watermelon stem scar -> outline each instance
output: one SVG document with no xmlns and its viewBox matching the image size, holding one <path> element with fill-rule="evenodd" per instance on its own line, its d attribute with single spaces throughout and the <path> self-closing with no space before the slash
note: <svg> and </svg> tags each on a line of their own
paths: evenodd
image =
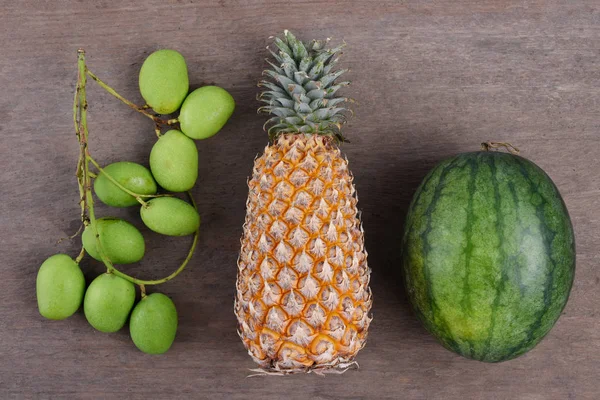
<svg viewBox="0 0 600 400">
<path fill-rule="evenodd" d="M 481 147 L 483 151 L 490 151 L 493 149 L 505 148 L 509 153 L 514 154 L 519 154 L 520 150 L 515 146 L 507 142 L 498 142 L 489 141 L 481 143 Z"/>
</svg>

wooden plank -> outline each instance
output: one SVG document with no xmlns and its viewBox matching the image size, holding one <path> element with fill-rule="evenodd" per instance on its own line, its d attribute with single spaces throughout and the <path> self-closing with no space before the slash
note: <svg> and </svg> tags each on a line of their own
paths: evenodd
<svg viewBox="0 0 600 400">
<path fill-rule="evenodd" d="M 374 1 L 151 1 L 132 3 L 105 0 L 100 2 L 1 2 L 0 21 L 3 55 L 0 59 L 0 108 L 4 117 L 0 129 L 0 211 L 2 255 L 0 289 L 0 398 L 245 398 L 448 399 L 486 398 L 555 399 L 600 397 L 600 321 L 600 273 L 597 267 L 600 233 L 600 169 L 598 125 L 600 12 L 597 1 Z M 366 348 L 357 356 L 362 369 L 333 377 L 245 378 L 253 364 L 237 336 L 233 305 L 237 257 L 247 191 L 246 182 L 254 158 L 267 144 L 255 98 L 269 38 L 286 28 L 303 38 L 329 37 L 349 43 L 343 61 L 354 84 L 345 92 L 357 100 L 356 115 L 345 131 L 352 143 L 345 146 L 359 194 L 373 276 L 374 319 Z M 217 137 L 199 143 L 200 179 L 194 192 L 204 220 L 198 251 L 185 274 L 159 289 L 173 298 L 181 315 L 177 340 L 169 354 L 157 358 L 139 353 L 131 343 L 126 330 L 109 336 L 92 330 L 81 312 L 61 323 L 41 319 L 35 304 L 35 278 L 38 266 L 49 255 L 57 252 L 78 253 L 78 241 L 56 244 L 56 240 L 77 230 L 77 188 L 73 174 L 78 148 L 72 131 L 71 110 L 78 47 L 86 47 L 90 68 L 127 97 L 138 102 L 137 74 L 144 57 L 159 47 L 174 47 L 187 57 L 193 86 L 212 81 L 232 92 L 238 105 L 233 119 Z M 510 141 L 549 173 L 564 195 L 576 229 L 578 256 L 577 277 L 569 303 L 556 327 L 534 351 L 514 361 L 494 365 L 465 360 L 443 349 L 420 327 L 409 308 L 397 275 L 400 264 L 399 245 L 404 217 L 413 192 L 425 173 L 439 160 L 457 152 L 477 149 L 482 140 Z M 104 162 L 127 160 L 146 163 L 154 132 L 148 122 L 91 84 L 90 89 L 90 124 L 93 154 Z M 136 222 L 147 236 L 148 255 L 141 266 L 127 267 L 132 274 L 153 277 L 165 275 L 182 259 L 189 241 L 152 235 Z M 101 216 L 111 214 L 135 220 L 137 211 L 100 209 Z M 97 263 L 83 262 L 88 281 L 103 270 Z"/>
</svg>

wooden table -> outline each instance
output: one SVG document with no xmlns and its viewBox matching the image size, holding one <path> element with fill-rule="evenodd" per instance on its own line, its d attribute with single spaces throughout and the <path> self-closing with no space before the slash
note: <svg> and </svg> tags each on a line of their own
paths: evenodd
<svg viewBox="0 0 600 400">
<path fill-rule="evenodd" d="M 221 0 L 200 2 L 167 0 L 128 2 L 102 0 L 94 2 L 3 1 L 0 10 L 2 53 L 0 60 L 0 195 L 2 261 L 0 267 L 0 398 L 364 399 L 494 399 L 600 399 L 600 276 L 599 264 L 600 206 L 599 108 L 600 104 L 600 4 L 596 1 L 517 1 L 507 0 L 306 2 Z M 345 130 L 352 143 L 344 146 L 360 196 L 374 292 L 373 322 L 366 348 L 356 357 L 362 368 L 339 376 L 246 377 L 254 366 L 237 336 L 233 305 L 237 258 L 247 192 L 246 180 L 254 159 L 267 143 L 256 98 L 269 37 L 288 28 L 304 39 L 328 37 L 349 43 L 343 61 L 354 84 L 345 92 L 357 100 L 356 116 Z M 172 297 L 178 307 L 180 326 L 174 347 L 164 356 L 146 356 L 132 345 L 126 329 L 116 334 L 100 334 L 87 323 L 82 311 L 62 322 L 46 321 L 37 312 L 34 281 L 40 262 L 55 252 L 79 253 L 79 239 L 57 243 L 58 239 L 74 233 L 78 227 L 77 187 L 74 172 L 78 153 L 71 118 L 77 47 L 85 47 L 90 69 L 128 98 L 140 103 L 136 74 L 147 54 L 161 47 L 177 48 L 187 57 L 192 86 L 213 82 L 231 91 L 238 105 L 231 122 L 213 139 L 198 142 L 200 179 L 194 192 L 204 221 L 199 246 L 189 268 L 180 277 L 158 289 Z M 577 235 L 577 275 L 569 303 L 556 326 L 537 348 L 517 360 L 493 365 L 466 360 L 444 349 L 421 327 L 410 310 L 398 278 L 400 237 L 408 203 L 423 175 L 440 159 L 459 152 L 478 149 L 480 141 L 509 141 L 550 174 L 562 192 L 571 214 Z M 89 89 L 91 150 L 104 164 L 122 159 L 145 163 L 155 137 L 149 121 L 109 96 L 92 82 Z M 166 276 L 183 258 L 190 240 L 160 237 L 146 231 L 148 252 L 142 265 L 127 267 L 126 272 L 145 277 Z M 114 211 L 99 206 L 98 214 L 126 217 L 140 226 L 136 208 Z M 83 261 L 82 266 L 88 281 L 104 270 L 98 262 Z"/>
</svg>

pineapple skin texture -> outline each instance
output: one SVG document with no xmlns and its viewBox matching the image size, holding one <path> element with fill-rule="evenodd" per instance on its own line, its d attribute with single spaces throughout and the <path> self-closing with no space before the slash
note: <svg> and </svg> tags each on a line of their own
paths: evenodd
<svg viewBox="0 0 600 400">
<path fill-rule="evenodd" d="M 370 276 L 353 180 L 347 161 L 329 136 L 297 134 L 282 134 L 255 160 L 253 174 L 248 183 L 249 195 L 239 258 L 235 310 L 239 325 L 238 332 L 251 357 L 266 372 L 284 373 L 341 370 L 351 365 L 356 354 L 365 344 L 369 325 L 372 300 L 369 284 Z"/>
</svg>

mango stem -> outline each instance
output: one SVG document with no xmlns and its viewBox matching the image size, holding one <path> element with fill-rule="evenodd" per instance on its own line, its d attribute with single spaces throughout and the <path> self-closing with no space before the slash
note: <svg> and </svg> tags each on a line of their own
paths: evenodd
<svg viewBox="0 0 600 400">
<path fill-rule="evenodd" d="M 90 155 L 89 160 L 100 173 L 104 175 L 114 184 L 119 188 L 136 199 L 142 206 L 146 207 L 147 203 L 142 200 L 142 198 L 171 197 L 175 196 L 172 194 L 140 194 L 132 191 L 128 189 L 121 184 L 113 177 L 103 169 L 95 159 Z M 93 173 L 89 173 L 91 177 Z"/>
<path fill-rule="evenodd" d="M 104 89 L 110 94 L 134 110 L 140 113 L 153 120 L 157 125 L 162 126 L 171 126 L 176 124 L 179 122 L 177 119 L 173 119 L 165 120 L 160 118 L 147 110 L 150 108 L 147 105 L 139 106 L 128 100 L 122 96 L 111 87 L 104 82 L 88 69 L 86 68 L 87 75 L 95 81 Z"/>
<path fill-rule="evenodd" d="M 144 195 L 138 194 L 128 189 L 122 185 L 102 168 L 91 156 L 87 156 L 88 159 L 100 173 L 104 175 L 114 184 L 120 189 L 132 196 L 143 206 L 147 206 L 147 203 L 142 200 L 141 197 L 153 197 L 153 195 Z"/>
<path fill-rule="evenodd" d="M 187 255 L 183 262 L 181 264 L 175 271 L 166 277 L 160 279 L 154 280 L 143 280 L 135 278 L 125 274 L 113 267 L 112 273 L 125 279 L 130 281 L 135 284 L 142 285 L 156 285 L 164 283 L 174 278 L 182 272 L 185 268 L 191 259 L 194 253 L 195 249 L 197 245 L 199 233 L 199 229 L 197 229 L 194 234 L 193 240 Z M 197 206 L 191 193 L 188 190 L 187 194 L 194 208 L 198 211 Z"/>
<path fill-rule="evenodd" d="M 78 265 L 80 262 L 83 258 L 85 254 L 85 250 L 83 246 L 82 246 L 81 250 L 78 256 L 76 257 L 75 261 Z"/>
</svg>

